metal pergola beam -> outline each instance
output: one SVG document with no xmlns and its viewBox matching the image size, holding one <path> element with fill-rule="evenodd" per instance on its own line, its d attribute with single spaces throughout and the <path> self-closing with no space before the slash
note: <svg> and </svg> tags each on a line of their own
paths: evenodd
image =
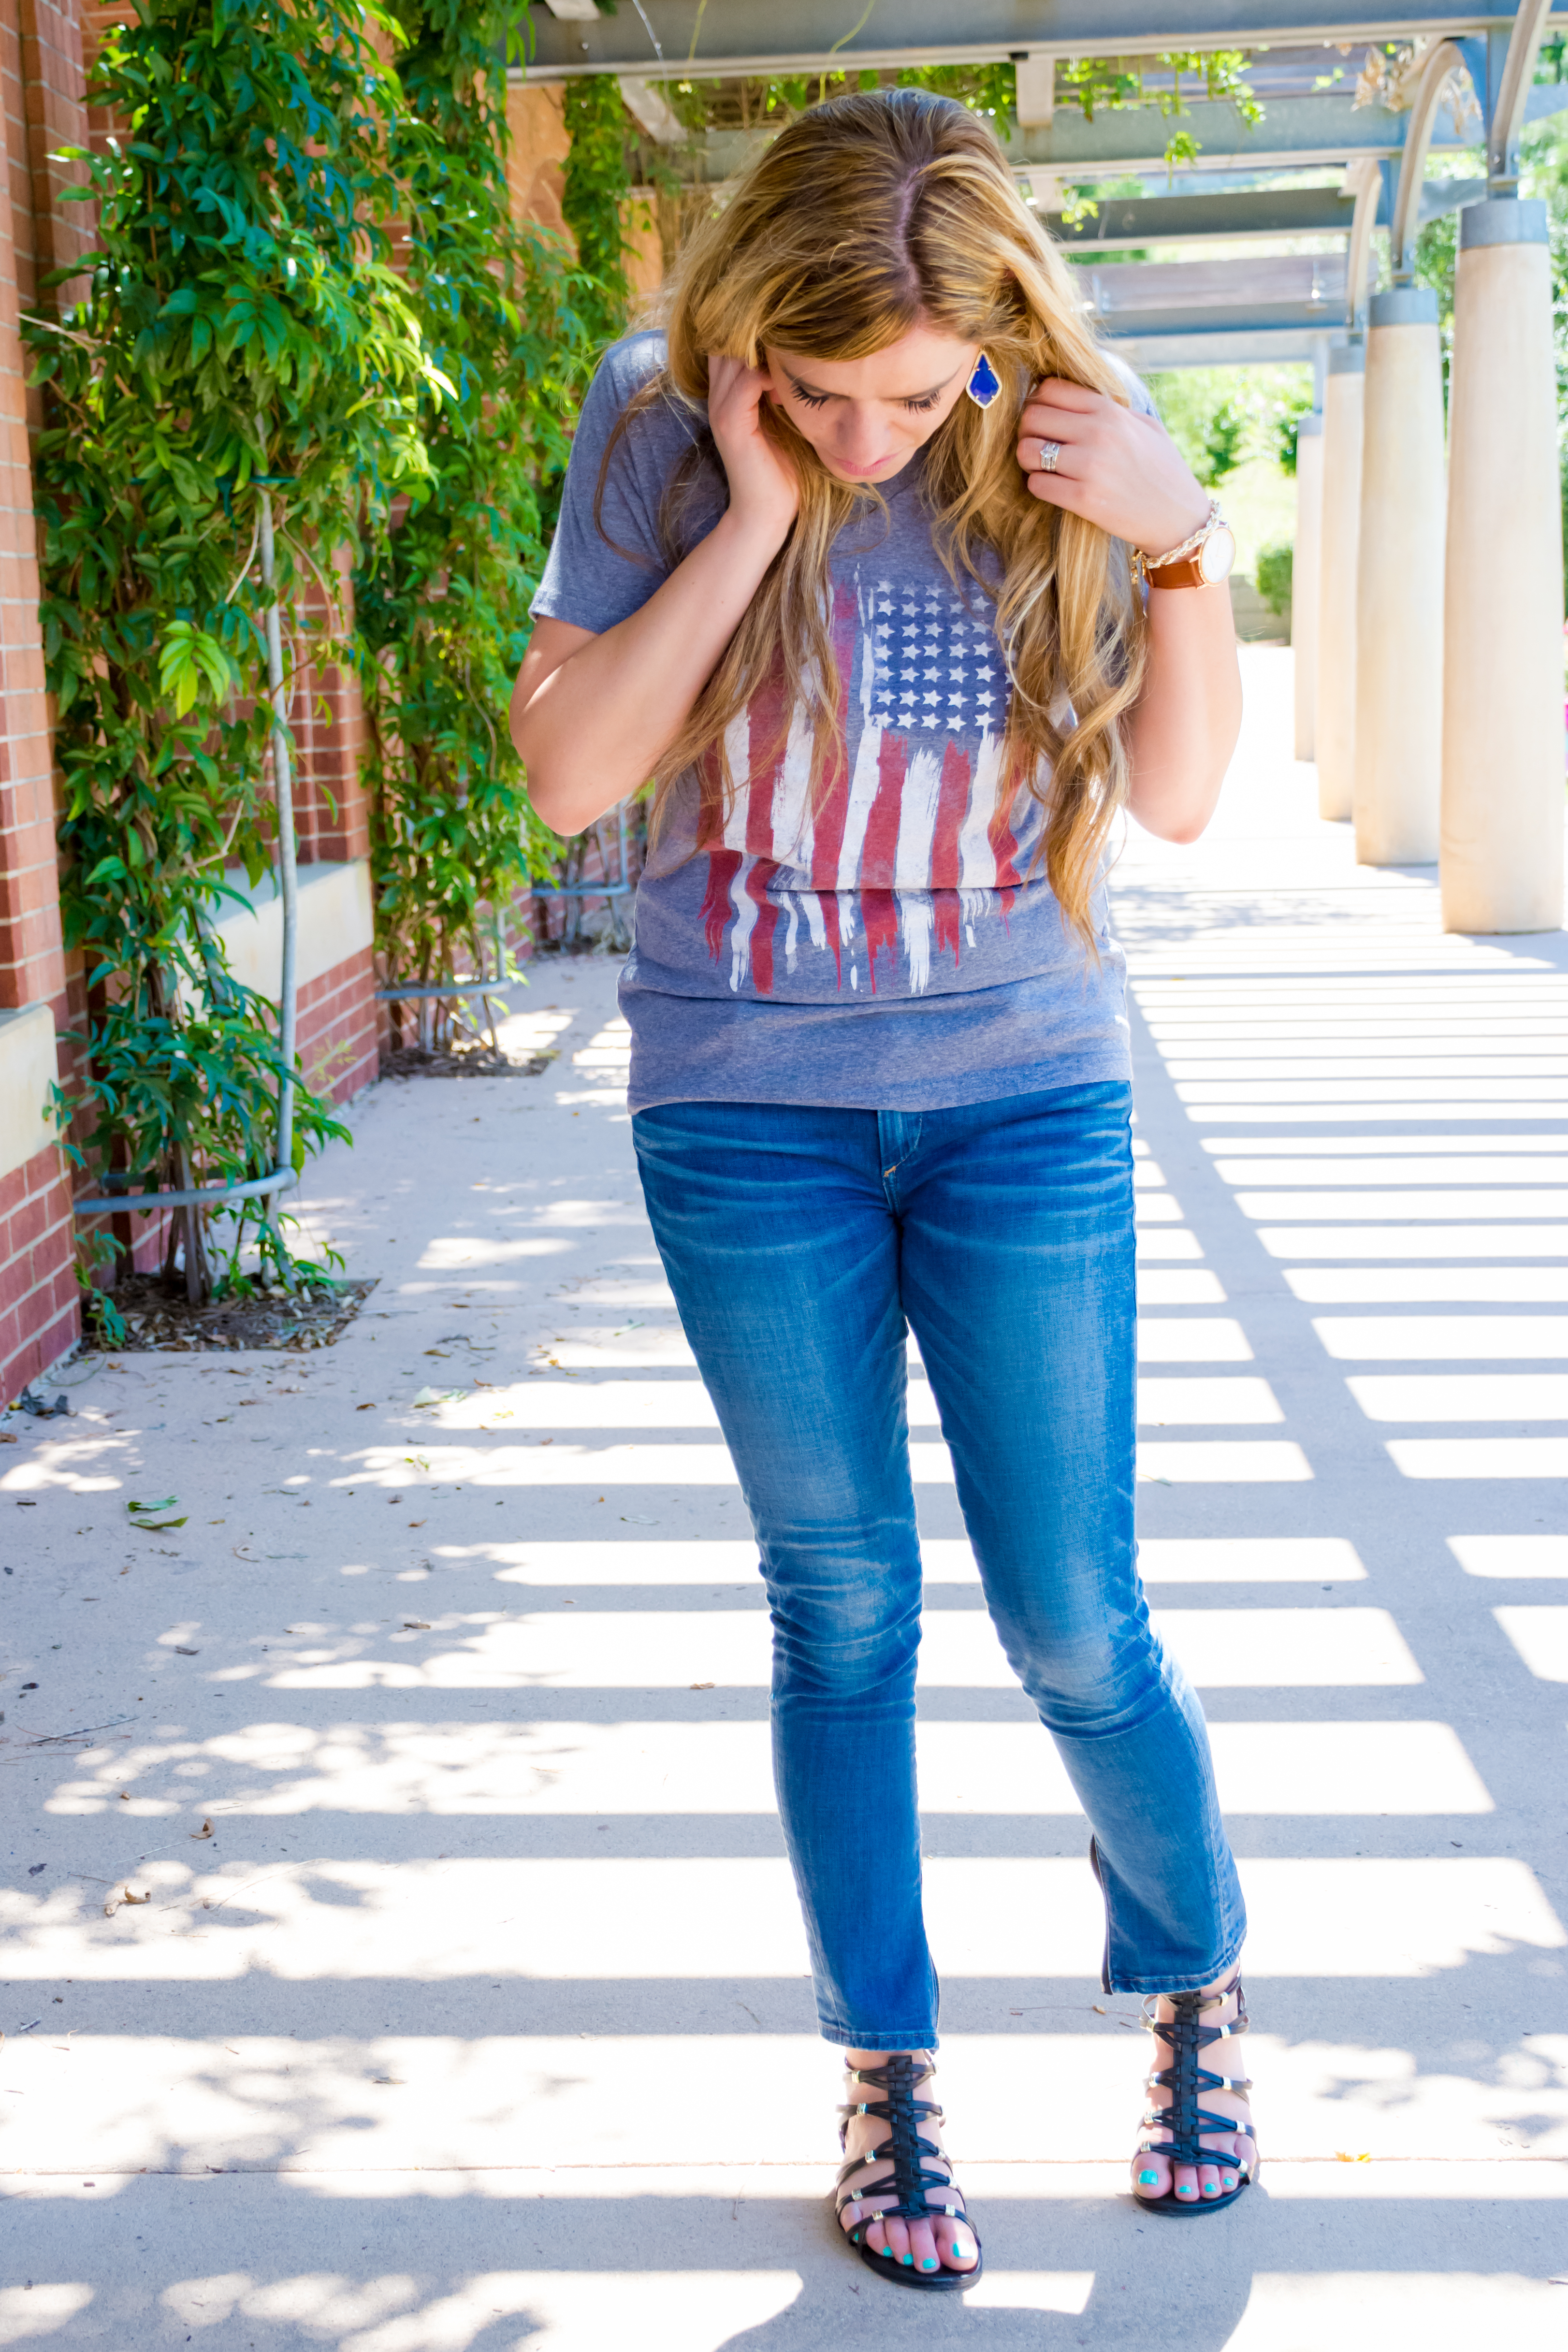
<svg viewBox="0 0 1568 2352">
<path fill-rule="evenodd" d="M 1095 217 L 1047 213 L 1041 216 L 1055 240 L 1068 249 L 1087 251 L 1189 242 L 1205 238 L 1233 239 L 1331 234 L 1349 236 L 1353 223 L 1355 200 L 1335 189 L 1263 189 L 1216 194 L 1185 194 L 1168 197 L 1101 199 Z M 1427 221 L 1484 194 L 1486 184 L 1479 179 L 1426 181 L 1418 188 L 1417 221 Z M 1386 226 L 1387 205 L 1380 204 L 1376 218 Z"/>
<path fill-rule="evenodd" d="M 1109 346 L 1140 373 L 1190 368 L 1283 363 L 1316 363 L 1331 340 L 1344 340 L 1320 329 L 1308 330 L 1258 326 L 1239 319 L 1216 331 L 1194 331 L 1189 328 L 1165 332 L 1106 335 Z"/>
<path fill-rule="evenodd" d="M 1459 5 L 1459 0 L 1388 0 L 1378 9 L 1342 7 L 1314 16 L 1302 0 L 878 0 L 863 16 L 858 0 L 624 0 L 615 15 L 558 16 L 538 0 L 518 17 L 526 50 L 521 68 L 526 79 L 549 80 L 603 72 L 720 78 L 891 68 L 920 64 L 999 62 L 1034 50 L 1072 55 L 1156 55 L 1172 49 L 1239 47 L 1485 35 L 1511 28 L 1513 11 Z M 1568 0 L 1557 0 L 1555 16 L 1568 22 Z"/>
<path fill-rule="evenodd" d="M 1270 101 L 1263 124 L 1253 129 L 1229 102 L 1195 100 L 1184 110 L 1181 126 L 1197 139 L 1203 163 L 1216 170 L 1276 171 L 1348 163 L 1357 158 L 1394 159 L 1401 155 L 1408 117 L 1374 108 L 1356 109 L 1350 95 L 1333 94 Z M 1163 173 L 1163 160 L 1152 140 L 1162 121 L 1150 108 L 1132 108 L 1100 113 L 1092 122 L 1064 110 L 1051 125 L 1016 132 L 1005 145 L 1010 160 L 1021 170 L 1049 170 L 1078 183 L 1112 173 Z M 686 150 L 669 149 L 668 161 L 679 177 L 716 185 L 736 178 L 775 134 L 764 128 L 750 130 L 710 130 Z M 1473 130 L 1462 132 L 1446 110 L 1438 115 L 1432 144 L 1438 152 L 1458 152 L 1479 143 Z M 1526 110 L 1531 121 L 1568 108 L 1568 84 L 1533 88 Z"/>
</svg>

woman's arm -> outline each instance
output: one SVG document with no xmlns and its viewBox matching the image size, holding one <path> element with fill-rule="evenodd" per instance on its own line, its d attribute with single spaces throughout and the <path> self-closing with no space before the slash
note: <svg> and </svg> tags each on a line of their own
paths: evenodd
<svg viewBox="0 0 1568 2352">
<path fill-rule="evenodd" d="M 1128 806 L 1141 825 L 1162 839 L 1185 844 L 1198 839 L 1213 815 L 1241 726 L 1241 689 L 1233 614 L 1226 583 L 1194 589 L 1150 589 L 1148 612 L 1148 657 L 1142 690 L 1130 715 L 1129 734 L 1132 775 Z"/>
<path fill-rule="evenodd" d="M 1143 688 L 1128 723 L 1132 774 L 1129 807 L 1142 826 L 1162 838 L 1187 843 L 1199 837 L 1213 814 L 1241 725 L 1241 690 L 1229 590 L 1217 585 L 1150 590 L 1148 660 Z M 1183 542 L 1203 522 L 1209 502 L 1160 423 L 1085 387 L 1053 379 L 1041 385 L 1022 415 L 1017 453 L 1034 495 L 1088 519 L 1134 548 L 1156 554 Z M 1039 470 L 1040 440 L 1056 441 L 1061 452 L 1055 472 Z"/>
<path fill-rule="evenodd" d="M 718 523 L 635 614 L 600 635 L 548 617 L 538 622 L 514 689 L 510 708 L 511 737 L 527 768 L 530 796 L 539 815 L 562 835 L 578 833 L 644 782 L 690 712 L 789 531 L 799 496 L 795 475 L 761 430 L 758 407 L 768 381 L 763 373 L 718 357 L 710 360 L 710 424 L 729 480 L 730 506 Z"/>
</svg>

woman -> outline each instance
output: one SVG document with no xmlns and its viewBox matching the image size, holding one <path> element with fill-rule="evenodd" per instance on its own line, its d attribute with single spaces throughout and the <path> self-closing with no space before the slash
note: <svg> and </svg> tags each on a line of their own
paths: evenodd
<svg viewBox="0 0 1568 2352">
<path fill-rule="evenodd" d="M 1149 1626 L 1133 1544 L 1134 1230 L 1122 960 L 1107 929 L 1101 871 L 1119 808 L 1164 839 L 1194 840 L 1210 817 L 1240 722 L 1237 674 L 1222 525 L 1156 419 L 1082 326 L 1068 271 L 1025 208 L 990 131 L 952 101 L 903 89 L 834 99 L 784 131 L 689 248 L 673 284 L 668 335 L 634 335 L 609 352 L 587 397 L 512 719 L 538 813 L 572 835 L 653 777 L 656 814 L 620 999 L 631 1027 L 633 1129 L 653 1233 L 751 1509 L 773 1620 L 774 1775 L 809 1940 L 822 2033 L 847 2053 L 838 2218 L 863 2261 L 905 2284 L 960 2289 L 981 2258 L 928 2098 L 938 1990 L 922 1925 L 912 1719 L 921 1580 L 905 1417 L 907 1331 L 919 1341 L 993 1621 L 1084 1802 L 1107 1913 L 1106 1989 L 1143 1993 L 1159 2047 L 1133 2189 L 1155 2212 L 1209 2211 L 1237 2195 L 1257 2166 L 1242 2099 L 1212 2062 L 1244 2017 L 1236 1969 L 1245 1923 L 1199 1706 Z"/>
</svg>

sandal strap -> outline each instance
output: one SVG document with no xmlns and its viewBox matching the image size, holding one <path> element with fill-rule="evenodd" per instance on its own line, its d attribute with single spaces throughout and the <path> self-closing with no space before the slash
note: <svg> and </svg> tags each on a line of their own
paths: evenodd
<svg viewBox="0 0 1568 2352">
<path fill-rule="evenodd" d="M 841 2116 L 871 2115 L 885 2120 L 891 2120 L 891 2108 L 887 2102 L 840 2103 L 837 2110 Z M 917 2118 L 935 2117 L 940 2120 L 945 2120 L 944 2110 L 939 2105 L 928 2103 L 914 2102 L 910 2110 Z"/>
<path fill-rule="evenodd" d="M 1198 2087 L 1201 2092 L 1223 2087 L 1231 2092 L 1245 2094 L 1254 2086 L 1250 2078 L 1200 2077 Z M 1145 2078 L 1144 2087 L 1148 2090 L 1171 2087 L 1165 2074 L 1152 2074 Z M 1244 2128 L 1246 2125 L 1239 2119 L 1235 2119 L 1237 2128 Z"/>
<path fill-rule="evenodd" d="M 1167 2157 L 1173 2162 L 1187 2165 L 1205 2163 L 1235 2168 L 1247 2181 L 1254 2178 L 1251 2159 L 1224 2156 L 1215 2150 L 1202 2150 L 1195 2156 L 1175 2147 L 1172 2143 L 1156 2141 L 1144 2133 L 1140 2141 L 1140 2152 Z"/>
<path fill-rule="evenodd" d="M 849 2070 L 848 2080 L 883 2092 L 882 2100 L 840 2106 L 842 2116 L 868 2112 L 889 2123 L 889 2137 L 862 2156 L 847 2160 L 837 2174 L 836 2209 L 841 2214 L 846 2205 L 892 2197 L 891 2204 L 879 2204 L 875 2219 L 931 2220 L 945 2217 L 968 2219 L 964 2206 L 945 2201 L 963 2195 L 950 2177 L 952 2165 L 942 2150 L 921 2135 L 919 2124 L 942 2111 L 913 2095 L 935 2070 L 903 2057 L 893 2057 L 883 2068 Z M 850 2187 L 850 2177 L 890 2162 L 891 2173 L 875 2181 Z M 948 2175 L 927 2169 L 922 2160 L 928 2157 L 950 2167 Z M 932 2189 L 942 2193 L 934 2202 L 927 2192 Z"/>
<path fill-rule="evenodd" d="M 1194 1991 L 1168 1996 L 1173 2013 L 1167 2021 L 1145 2013 L 1143 2022 L 1170 2049 L 1171 2063 L 1148 2076 L 1148 2086 L 1168 2090 L 1168 2105 L 1145 2116 L 1146 2125 L 1163 2129 L 1170 2137 L 1157 2144 L 1144 2141 L 1148 2152 L 1162 2154 L 1183 2165 L 1227 2160 L 1201 2147 L 1203 2133 L 1235 2133 L 1247 2128 L 1235 2117 L 1218 2115 L 1200 2105 L 1202 2095 L 1217 2088 L 1247 2088 L 1251 2085 L 1212 2072 L 1201 2064 L 1202 2053 L 1218 2041 L 1232 2039 L 1247 2029 L 1245 2007 L 1238 1976 L 1220 1993 L 1205 1998 Z M 1229 2027 L 1203 2024 L 1204 2013 L 1235 1992 L 1238 2017 Z"/>
</svg>

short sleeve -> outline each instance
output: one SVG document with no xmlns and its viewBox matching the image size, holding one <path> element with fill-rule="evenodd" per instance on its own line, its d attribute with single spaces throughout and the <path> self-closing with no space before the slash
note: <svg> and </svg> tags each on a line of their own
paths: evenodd
<svg viewBox="0 0 1568 2352">
<path fill-rule="evenodd" d="M 533 618 L 557 618 L 601 635 L 642 607 L 668 574 L 660 545 L 658 518 L 666 485 L 680 457 L 700 429 L 700 415 L 661 401 L 638 414 L 612 453 L 597 520 L 594 510 L 605 452 L 619 420 L 635 394 L 664 364 L 663 335 L 647 331 L 626 339 L 607 351 L 585 396 L 574 436 L 557 527 L 542 581 L 530 609 Z"/>
</svg>

